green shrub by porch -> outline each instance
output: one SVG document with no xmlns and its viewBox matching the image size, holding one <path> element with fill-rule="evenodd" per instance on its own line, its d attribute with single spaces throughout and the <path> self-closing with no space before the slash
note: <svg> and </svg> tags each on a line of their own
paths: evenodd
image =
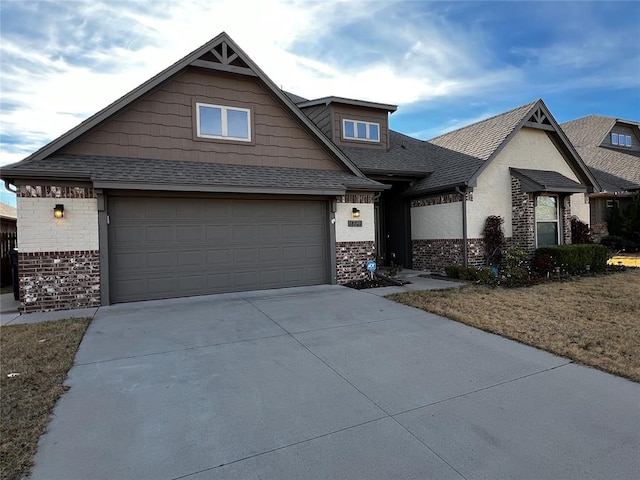
<svg viewBox="0 0 640 480">
<path fill-rule="evenodd" d="M 548 258 L 552 259 L 554 267 L 559 267 L 570 274 L 578 274 L 583 273 L 587 270 L 586 266 L 588 265 L 591 272 L 599 273 L 605 271 L 608 257 L 608 251 L 605 246 L 596 244 L 573 244 L 569 245 L 564 245 L 538 248 L 535 253 L 535 258 Z"/>
</svg>

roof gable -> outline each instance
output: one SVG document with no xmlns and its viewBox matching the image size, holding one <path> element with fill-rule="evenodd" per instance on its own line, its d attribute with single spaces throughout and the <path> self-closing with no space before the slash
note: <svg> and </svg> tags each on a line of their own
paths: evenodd
<svg viewBox="0 0 640 480">
<path fill-rule="evenodd" d="M 479 160 L 477 169 L 468 179 L 467 184 L 471 186 L 475 185 L 479 176 L 512 138 L 524 127 L 539 129 L 546 132 L 579 178 L 593 189 L 599 190 L 599 186 L 593 174 L 586 166 L 542 100 L 536 101 L 432 139 L 429 143 L 442 147 Z"/>
<path fill-rule="evenodd" d="M 590 115 L 561 124 L 562 128 L 584 161 L 589 167 L 603 187 L 605 191 L 616 192 L 634 190 L 640 188 L 640 151 L 631 149 L 613 148 L 610 144 L 610 133 L 617 126 L 629 127 L 640 140 L 640 122 L 599 115 Z"/>
<path fill-rule="evenodd" d="M 14 165 L 19 168 L 31 162 L 41 160 L 59 151 L 66 146 L 95 127 L 101 124 L 141 97 L 172 78 L 190 66 L 225 72 L 257 77 L 266 88 L 279 102 L 283 107 L 289 111 L 332 157 L 339 161 L 347 170 L 359 177 L 364 177 L 363 173 L 332 143 L 323 135 L 320 131 L 296 106 L 293 101 L 272 82 L 266 75 L 233 41 L 224 31 L 219 35 L 125 95 L 37 151 L 22 161 Z"/>
</svg>

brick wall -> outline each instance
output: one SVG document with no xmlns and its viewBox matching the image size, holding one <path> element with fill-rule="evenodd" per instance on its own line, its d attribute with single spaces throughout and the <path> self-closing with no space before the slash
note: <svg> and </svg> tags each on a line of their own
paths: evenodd
<svg viewBox="0 0 640 480">
<path fill-rule="evenodd" d="M 535 221 L 534 217 L 535 209 L 535 202 L 533 193 L 523 192 L 521 188 L 521 181 L 513 176 L 511 178 L 511 187 L 512 193 L 511 197 L 512 205 L 512 244 L 520 246 L 527 249 L 531 255 L 535 250 Z"/>
<path fill-rule="evenodd" d="M 457 264 L 461 265 L 464 264 L 464 243 L 462 239 L 421 239 L 412 241 L 413 268 L 418 270 L 443 271 L 446 266 Z M 484 238 L 467 239 L 467 244 L 468 266 L 480 266 L 485 264 Z"/>
<path fill-rule="evenodd" d="M 568 195 L 561 200 L 563 202 L 562 215 L 562 226 L 561 224 L 562 232 L 562 244 L 572 244 L 571 231 L 571 197 Z"/>
<path fill-rule="evenodd" d="M 366 264 L 368 260 L 375 260 L 375 245 L 373 241 L 362 241 L 358 242 L 336 242 L 336 257 L 337 283 L 342 284 L 363 278 L 367 275 Z"/>
<path fill-rule="evenodd" d="M 100 306 L 100 268 L 99 253 L 96 249 L 88 251 L 46 252 L 19 253 L 19 280 L 21 304 L 20 310 L 24 313 L 92 307 Z"/>
</svg>

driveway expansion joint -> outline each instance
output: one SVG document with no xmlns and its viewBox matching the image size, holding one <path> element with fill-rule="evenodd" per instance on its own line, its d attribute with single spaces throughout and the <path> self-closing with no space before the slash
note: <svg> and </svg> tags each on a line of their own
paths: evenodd
<svg viewBox="0 0 640 480">
<path fill-rule="evenodd" d="M 130 359 L 140 358 L 152 356 L 161 355 L 194 350 L 217 347 L 253 341 L 288 336 L 291 334 L 285 333 L 281 334 L 257 337 L 233 341 L 187 347 L 176 349 L 129 356 L 125 356 L 121 357 L 74 364 L 74 366 L 85 366 Z"/>
</svg>

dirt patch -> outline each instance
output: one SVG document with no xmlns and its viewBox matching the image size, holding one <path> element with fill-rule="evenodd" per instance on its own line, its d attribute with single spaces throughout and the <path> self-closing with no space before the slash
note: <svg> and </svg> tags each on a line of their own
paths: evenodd
<svg viewBox="0 0 640 480">
<path fill-rule="evenodd" d="M 382 278 L 375 277 L 372 279 L 363 279 L 350 282 L 343 285 L 350 288 L 361 290 L 360 289 L 378 288 L 381 287 L 397 286 L 395 284 L 386 280 Z"/>
<path fill-rule="evenodd" d="M 79 344 L 90 322 L 87 317 L 31 324 L 12 325 L 0 327 L 0 349 L 2 356 L 0 367 L 0 477 L 4 480 L 18 480 L 27 475 L 32 465 L 32 458 L 36 450 L 38 439 L 45 429 L 56 401 L 65 390 L 63 383 L 72 364 Z"/>
<path fill-rule="evenodd" d="M 391 295 L 387 298 L 412 306 L 557 354 L 596 368 L 640 382 L 640 270 L 635 269 L 614 274 L 583 278 L 567 282 L 554 282 L 522 288 L 505 289 L 474 285 L 448 290 L 411 292 Z"/>
</svg>

